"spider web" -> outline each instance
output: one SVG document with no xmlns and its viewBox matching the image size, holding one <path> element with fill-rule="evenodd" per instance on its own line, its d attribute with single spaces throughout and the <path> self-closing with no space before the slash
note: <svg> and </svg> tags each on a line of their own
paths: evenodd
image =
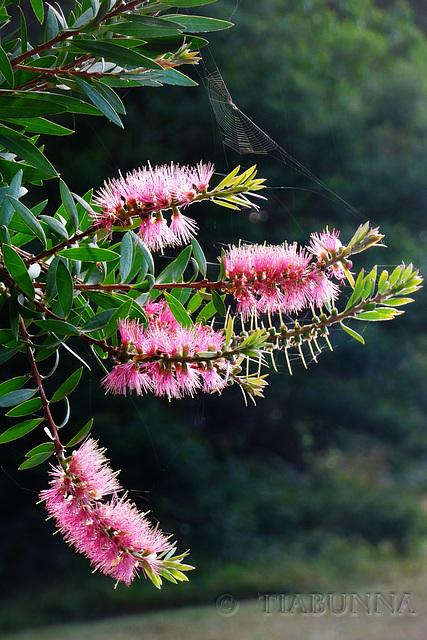
<svg viewBox="0 0 427 640">
<path fill-rule="evenodd" d="M 241 155 L 253 153 L 258 154 L 270 155 L 309 179 L 325 190 L 337 201 L 360 217 L 367 218 L 342 198 L 271 138 L 235 105 L 221 75 L 218 70 L 207 75 L 205 79 L 206 87 L 211 105 L 220 130 L 223 143 Z"/>
</svg>

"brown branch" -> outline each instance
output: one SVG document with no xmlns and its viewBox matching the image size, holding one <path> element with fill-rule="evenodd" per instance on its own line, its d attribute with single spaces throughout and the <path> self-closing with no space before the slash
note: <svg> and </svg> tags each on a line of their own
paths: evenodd
<svg viewBox="0 0 427 640">
<path fill-rule="evenodd" d="M 87 236 L 99 230 L 100 225 L 96 224 L 93 224 L 86 230 L 78 234 L 76 234 L 67 240 L 55 246 L 50 249 L 45 250 L 39 254 L 31 257 L 25 261 L 25 265 L 28 266 L 36 262 L 38 262 L 49 256 L 54 254 L 63 249 Z"/>
<path fill-rule="evenodd" d="M 64 462 L 64 448 L 60 441 L 57 426 L 50 411 L 49 402 L 46 396 L 31 346 L 29 344 L 29 337 L 23 320 L 21 317 L 19 323 L 19 328 L 25 347 L 31 370 L 32 376 L 36 384 L 41 401 L 46 422 L 47 422 L 54 441 L 55 451 L 58 459 L 61 463 Z"/>
<path fill-rule="evenodd" d="M 72 29 L 72 28 L 59 33 L 53 38 L 17 56 L 10 61 L 13 68 L 25 60 L 41 52 L 52 48 L 57 44 L 66 40 L 70 37 L 74 37 L 81 34 L 84 29 Z M 113 9 L 97 22 L 93 23 L 93 26 L 97 26 L 101 23 L 118 16 L 122 13 L 132 10 L 137 6 L 145 3 L 145 0 L 132 0 L 129 2 L 120 2 L 118 6 L 114 9 Z"/>
</svg>

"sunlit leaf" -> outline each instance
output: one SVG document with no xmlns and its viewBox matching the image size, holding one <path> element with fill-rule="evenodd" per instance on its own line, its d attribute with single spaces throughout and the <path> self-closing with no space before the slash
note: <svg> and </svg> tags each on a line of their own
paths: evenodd
<svg viewBox="0 0 427 640">
<path fill-rule="evenodd" d="M 42 422 L 43 418 L 36 418 L 21 422 L 8 429 L 0 435 L 0 444 L 12 441 L 17 439 L 28 433 L 38 426 Z"/>
<path fill-rule="evenodd" d="M 93 418 L 91 418 L 85 425 L 65 446 L 67 448 L 71 447 L 77 444 L 85 438 L 89 433 L 91 429 L 93 422 Z"/>
<path fill-rule="evenodd" d="M 30 230 L 41 241 L 44 246 L 46 246 L 46 237 L 42 227 L 37 219 L 29 209 L 25 205 L 15 198 L 9 195 L 8 197 L 11 201 L 14 208 L 16 212 Z"/>
<path fill-rule="evenodd" d="M 42 402 L 40 397 L 35 397 L 37 398 L 32 398 L 16 406 L 12 409 L 7 412 L 5 416 L 12 417 L 20 417 L 28 415 L 37 411 L 41 408 Z"/>
<path fill-rule="evenodd" d="M 172 295 L 170 293 L 164 292 L 164 295 L 168 305 L 173 315 L 178 322 L 185 327 L 192 327 L 193 323 L 189 314 L 180 302 Z"/>
<path fill-rule="evenodd" d="M 108 249 L 85 246 L 78 247 L 68 248 L 59 252 L 60 255 L 73 260 L 78 260 L 86 262 L 108 262 L 120 258 L 119 254 Z"/>
<path fill-rule="evenodd" d="M 48 452 L 40 453 L 29 458 L 22 463 L 18 468 L 18 470 L 23 470 L 35 467 L 43 463 L 52 455 L 52 451 Z"/>
<path fill-rule="evenodd" d="M 72 393 L 72 392 L 77 386 L 81 378 L 83 367 L 81 367 L 72 374 L 57 390 L 52 397 L 50 401 L 52 403 L 58 402 L 64 398 Z"/>
<path fill-rule="evenodd" d="M 33 299 L 35 295 L 34 287 L 25 265 L 22 259 L 18 254 L 11 246 L 4 244 L 2 248 L 4 262 L 9 273 L 22 291 L 26 295 L 31 299 Z"/>
</svg>

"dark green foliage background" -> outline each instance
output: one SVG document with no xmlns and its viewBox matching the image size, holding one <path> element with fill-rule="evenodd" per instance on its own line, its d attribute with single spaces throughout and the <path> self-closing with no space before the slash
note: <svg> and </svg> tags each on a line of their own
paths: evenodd
<svg viewBox="0 0 427 640">
<path fill-rule="evenodd" d="M 412 551 L 427 529 L 420 502 L 427 486 L 425 293 L 421 291 L 401 319 L 365 329 L 365 347 L 338 333 L 332 334 L 334 353 L 325 353 L 306 372 L 297 360 L 291 378 L 284 362 L 278 362 L 279 374 L 271 374 L 265 400 L 245 408 L 239 390 L 227 389 L 221 397 L 206 396 L 180 402 L 149 398 L 126 399 L 105 397 L 99 389 L 99 371 L 94 361 L 71 405 L 76 425 L 82 425 L 95 414 L 93 434 L 108 450 L 114 468 L 122 468 L 121 481 L 142 510 L 150 510 L 165 531 L 173 531 L 183 550 L 190 546 L 203 571 L 203 556 L 220 561 L 274 558 L 286 546 L 316 556 L 334 537 L 343 536 L 375 545 L 391 543 L 398 553 Z M 412 261 L 426 272 L 427 40 L 427 16 L 423 3 L 377 2 L 370 0 L 275 0 L 231 2 L 223 0 L 206 7 L 206 14 L 235 22 L 234 30 L 212 34 L 203 58 L 209 71 L 218 66 L 237 105 L 284 148 L 385 232 L 388 251 L 377 249 L 366 255 L 373 263 Z M 146 163 L 214 161 L 220 174 L 240 162 L 245 167 L 256 162 L 271 189 L 258 222 L 250 221 L 247 213 L 229 213 L 206 204 L 193 210 L 200 228 L 199 239 L 210 260 L 216 261 L 222 242 L 308 240 L 310 233 L 328 226 L 340 228 L 344 242 L 360 220 L 286 166 L 265 156 L 242 158 L 222 146 L 202 82 L 205 71 L 202 63 L 191 75 L 201 84 L 196 88 L 133 89 L 123 98 L 128 110 L 124 131 L 101 119 L 77 118 L 77 133 L 67 140 L 47 140 L 46 151 L 73 191 L 83 194 L 89 187 L 99 187 L 105 179 Z M 2 516 L 7 535 L 1 543 L 1 578 L 13 595 L 36 580 L 93 579 L 84 561 L 79 563 L 58 536 L 51 540 L 42 507 L 35 507 L 37 491 L 46 485 L 46 469 L 19 473 L 15 471 L 29 442 L 8 444 L 2 463 Z M 49 196 L 57 199 L 57 185 L 52 182 L 42 187 Z M 76 362 L 66 362 L 65 368 L 74 371 Z"/>
</svg>

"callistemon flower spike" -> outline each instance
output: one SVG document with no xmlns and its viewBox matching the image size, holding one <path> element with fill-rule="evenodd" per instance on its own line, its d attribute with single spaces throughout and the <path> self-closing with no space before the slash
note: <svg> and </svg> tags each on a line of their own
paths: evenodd
<svg viewBox="0 0 427 640">
<path fill-rule="evenodd" d="M 124 395 L 132 391 L 140 394 L 151 391 L 156 395 L 170 398 L 180 398 L 186 395 L 192 396 L 200 389 L 205 392 L 221 392 L 226 385 L 227 360 L 221 355 L 225 347 L 224 333 L 198 323 L 193 328 L 186 328 L 179 324 L 173 317 L 165 303 L 149 303 L 146 308 L 149 321 L 148 327 L 144 327 L 135 321 L 130 322 L 126 320 L 119 322 L 119 329 L 122 341 L 123 363 L 117 364 L 101 382 L 106 391 Z"/>
<path fill-rule="evenodd" d="M 230 246 L 221 259 L 225 275 L 229 282 L 229 290 L 237 301 L 237 313 L 241 313 L 244 319 L 263 313 L 296 313 L 313 305 L 320 306 L 335 299 L 339 291 L 338 286 L 330 281 L 327 273 L 316 267 L 312 260 L 312 256 L 303 248 L 299 248 L 295 243 L 291 245 L 285 243 L 281 245 L 252 245 Z"/>
<path fill-rule="evenodd" d="M 188 206 L 200 195 L 206 193 L 214 169 L 212 164 L 199 163 L 196 167 L 180 166 L 175 164 L 143 167 L 105 183 L 95 196 L 94 203 L 102 210 L 92 216 L 94 222 L 109 234 L 114 226 L 132 226 L 134 219 L 141 219 L 139 234 L 149 248 L 156 250 L 160 250 L 167 246 L 174 246 L 189 242 L 196 234 L 197 226 L 194 220 L 182 214 L 180 208 Z M 172 217 L 170 223 L 161 213 L 172 209 Z"/>
<path fill-rule="evenodd" d="M 96 442 L 89 438 L 66 460 L 65 464 L 51 468 L 50 488 L 41 492 L 40 497 L 45 502 L 48 513 L 54 520 L 65 541 L 87 557 L 96 570 L 128 585 L 140 572 L 151 579 L 156 586 L 160 587 L 162 575 L 168 579 L 187 580 L 181 572 L 193 568 L 181 562 L 186 554 L 170 557 L 175 547 L 157 527 L 153 528 L 145 516 L 125 496 L 119 497 L 118 492 L 122 491 L 117 479 L 117 475 L 111 471 L 103 451 L 98 448 Z"/>
</svg>

